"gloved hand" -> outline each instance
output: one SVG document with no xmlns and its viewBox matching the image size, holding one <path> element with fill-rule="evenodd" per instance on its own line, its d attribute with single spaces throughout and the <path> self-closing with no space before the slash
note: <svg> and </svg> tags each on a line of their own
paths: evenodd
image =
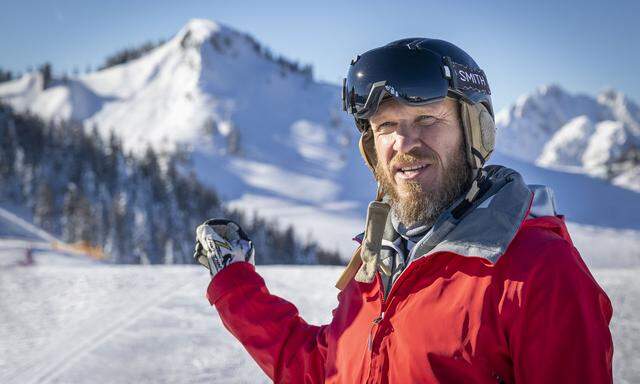
<svg viewBox="0 0 640 384">
<path fill-rule="evenodd" d="M 234 262 L 243 261 L 249 262 L 255 265 L 254 256 L 254 248 L 252 242 L 238 224 L 228 219 L 210 219 L 196 228 L 196 243 L 194 255 L 194 259 L 199 263 L 209 269 L 212 277 L 225 267 Z"/>
</svg>

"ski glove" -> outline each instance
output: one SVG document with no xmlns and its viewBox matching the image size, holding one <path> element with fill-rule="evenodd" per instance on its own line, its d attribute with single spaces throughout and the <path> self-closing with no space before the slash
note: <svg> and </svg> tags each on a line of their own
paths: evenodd
<svg viewBox="0 0 640 384">
<path fill-rule="evenodd" d="M 238 224 L 228 219 L 210 219 L 196 228 L 196 243 L 194 255 L 194 259 L 209 270 L 212 277 L 225 267 L 234 262 L 245 261 L 255 265 L 254 256 L 254 248 L 252 242 Z"/>
</svg>

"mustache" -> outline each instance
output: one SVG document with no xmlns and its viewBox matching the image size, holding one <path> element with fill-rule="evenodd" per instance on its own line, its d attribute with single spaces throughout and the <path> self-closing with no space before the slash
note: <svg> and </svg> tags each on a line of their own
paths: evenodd
<svg viewBox="0 0 640 384">
<path fill-rule="evenodd" d="M 393 157 L 389 163 L 389 170 L 400 164 L 407 166 L 426 160 L 434 164 L 438 162 L 439 160 L 437 153 L 429 147 L 422 147 L 418 148 L 414 148 L 407 153 L 401 153 L 397 154 Z"/>
</svg>

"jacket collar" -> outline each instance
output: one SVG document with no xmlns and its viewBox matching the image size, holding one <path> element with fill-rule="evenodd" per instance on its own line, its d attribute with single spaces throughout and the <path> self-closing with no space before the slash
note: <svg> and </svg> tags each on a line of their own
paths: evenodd
<svg viewBox="0 0 640 384">
<path fill-rule="evenodd" d="M 481 257 L 495 264 L 506 250 L 523 222 L 528 217 L 556 216 L 555 205 L 551 189 L 541 185 L 527 186 L 518 172 L 503 166 L 492 165 L 484 167 L 491 182 L 491 187 L 483 196 L 476 200 L 464 216 L 456 220 L 452 215 L 450 209 L 444 212 L 429 231 L 419 240 L 409 255 L 408 264 L 414 260 L 438 252 L 446 251 L 469 257 Z M 386 241 L 393 243 L 399 236 L 394 229 L 389 214 L 384 235 Z M 396 252 L 392 247 L 382 247 L 380 262 L 389 262 Z M 356 240 L 361 239 L 361 235 L 356 236 Z"/>
<path fill-rule="evenodd" d="M 421 239 L 412 252 L 412 259 L 437 252 L 446 251 L 465 256 L 483 257 L 494 264 L 506 250 L 526 216 L 532 201 L 533 194 L 516 171 L 502 166 L 487 166 L 486 172 L 493 185 L 481 198 L 475 201 L 467 213 L 458 220 L 454 219 L 450 212 L 445 212 L 431 232 Z"/>
</svg>

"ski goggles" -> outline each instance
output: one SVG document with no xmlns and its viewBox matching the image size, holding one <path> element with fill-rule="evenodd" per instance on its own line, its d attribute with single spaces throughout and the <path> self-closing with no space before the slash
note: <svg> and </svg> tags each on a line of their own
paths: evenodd
<svg viewBox="0 0 640 384">
<path fill-rule="evenodd" d="M 481 69 L 469 67 L 456 63 L 450 57 L 443 57 L 428 50 L 382 47 L 367 52 L 353 59 L 347 76 L 343 81 L 342 97 L 344 110 L 354 115 L 355 119 L 369 119 L 377 110 L 380 102 L 387 93 L 400 101 L 412 105 L 421 105 L 444 99 L 450 92 L 473 103 L 477 101 L 469 98 L 471 94 L 491 95 L 485 74 Z"/>
</svg>

